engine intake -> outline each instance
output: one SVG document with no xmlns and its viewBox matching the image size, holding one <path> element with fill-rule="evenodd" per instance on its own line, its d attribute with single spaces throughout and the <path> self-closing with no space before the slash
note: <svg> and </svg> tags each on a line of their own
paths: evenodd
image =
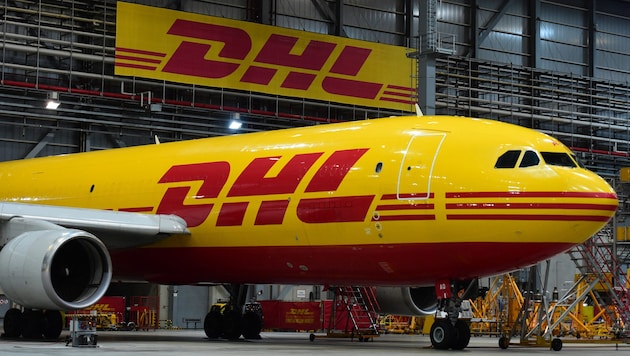
<svg viewBox="0 0 630 356">
<path fill-rule="evenodd" d="M 397 315 L 418 316 L 427 315 L 435 313 L 437 306 L 437 299 L 434 287 L 417 287 L 413 288 L 407 287 L 378 287 L 376 290 L 376 297 L 380 306 L 382 313 Z"/>
<path fill-rule="evenodd" d="M 0 287 L 11 300 L 27 308 L 59 310 L 69 310 L 85 308 L 95 303 L 105 294 L 112 277 L 112 268 L 110 256 L 104 244 L 92 234 L 81 230 L 60 228 L 47 230 L 28 231 L 10 240 L 0 251 Z"/>
</svg>

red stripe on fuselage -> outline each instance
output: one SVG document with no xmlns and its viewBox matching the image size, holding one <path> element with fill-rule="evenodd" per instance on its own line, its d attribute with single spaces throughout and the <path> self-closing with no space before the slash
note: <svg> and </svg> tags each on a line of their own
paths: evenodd
<svg viewBox="0 0 630 356">
<path fill-rule="evenodd" d="M 428 193 L 401 193 L 399 194 L 383 194 L 381 198 L 381 200 L 388 200 L 409 199 L 433 199 L 434 197 L 434 193 L 426 194 Z"/>
<path fill-rule="evenodd" d="M 256 283 L 369 285 L 414 285 L 431 284 L 438 278 L 471 278 L 495 274 L 520 268 L 550 257 L 571 247 L 569 243 L 479 242 L 384 244 L 362 245 L 293 247 L 283 246 L 148 248 L 111 251 L 115 276 L 146 280 L 166 284 L 184 284 L 204 282 Z"/>
<path fill-rule="evenodd" d="M 526 198 L 594 198 L 617 199 L 617 195 L 613 193 L 591 192 L 548 192 L 544 191 L 538 192 L 509 191 L 507 192 L 446 192 L 446 198 Z"/>
<path fill-rule="evenodd" d="M 385 210 L 421 210 L 434 209 L 434 204 L 396 204 L 394 205 L 378 205 L 376 209 L 376 210 L 380 211 Z"/>
<path fill-rule="evenodd" d="M 435 220 L 435 215 L 382 215 L 377 218 L 373 217 L 371 221 L 407 221 L 428 220 Z"/>
<path fill-rule="evenodd" d="M 148 212 L 152 212 L 154 208 L 152 207 L 130 207 L 128 208 L 122 208 L 118 209 L 118 211 L 131 212 L 144 212 L 144 213 Z"/>
<path fill-rule="evenodd" d="M 528 220 L 551 221 L 585 221 L 606 222 L 611 218 L 608 216 L 578 215 L 557 215 L 549 214 L 551 215 L 533 214 L 447 214 L 447 219 L 450 220 Z"/>
<path fill-rule="evenodd" d="M 597 204 L 564 203 L 450 203 L 445 205 L 447 209 L 572 209 L 598 210 L 611 211 L 616 211 L 617 205 Z"/>
</svg>

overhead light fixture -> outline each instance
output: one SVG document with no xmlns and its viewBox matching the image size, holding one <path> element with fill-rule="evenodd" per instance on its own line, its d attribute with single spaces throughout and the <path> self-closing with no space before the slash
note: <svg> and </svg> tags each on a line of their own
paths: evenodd
<svg viewBox="0 0 630 356">
<path fill-rule="evenodd" d="M 48 95 L 48 99 L 46 103 L 46 109 L 56 110 L 60 105 L 61 103 L 59 100 L 59 93 L 57 92 L 50 92 Z"/>
<path fill-rule="evenodd" d="M 229 129 L 233 130 L 237 130 L 241 128 L 242 126 L 242 122 L 238 120 L 232 120 L 229 125 Z"/>
</svg>

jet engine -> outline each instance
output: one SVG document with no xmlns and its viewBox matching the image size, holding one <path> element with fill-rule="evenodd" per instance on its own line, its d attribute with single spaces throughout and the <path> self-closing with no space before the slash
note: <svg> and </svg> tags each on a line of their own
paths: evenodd
<svg viewBox="0 0 630 356">
<path fill-rule="evenodd" d="M 25 232 L 11 239 L 0 251 L 0 289 L 13 301 L 27 308 L 58 310 L 82 309 L 95 303 L 105 294 L 112 277 L 112 268 L 110 256 L 104 244 L 92 234 L 80 230 L 57 227 L 58 228 Z"/>
<path fill-rule="evenodd" d="M 431 314 L 435 313 L 437 306 L 437 299 L 434 287 L 376 287 L 376 297 L 382 313 L 388 314 L 399 315 L 418 316 Z"/>
</svg>

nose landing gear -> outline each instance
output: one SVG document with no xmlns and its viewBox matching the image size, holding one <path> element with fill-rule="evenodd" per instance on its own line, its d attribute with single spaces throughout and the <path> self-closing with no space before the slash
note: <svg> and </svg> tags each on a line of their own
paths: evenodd
<svg viewBox="0 0 630 356">
<path fill-rule="evenodd" d="M 433 348 L 438 349 L 445 349 L 462 350 L 468 346 L 471 334 L 469 324 L 459 318 L 462 311 L 462 296 L 452 294 L 449 281 L 439 281 L 436 284 L 436 291 L 439 302 L 436 312 L 436 318 L 430 330 L 430 337 Z"/>
</svg>

